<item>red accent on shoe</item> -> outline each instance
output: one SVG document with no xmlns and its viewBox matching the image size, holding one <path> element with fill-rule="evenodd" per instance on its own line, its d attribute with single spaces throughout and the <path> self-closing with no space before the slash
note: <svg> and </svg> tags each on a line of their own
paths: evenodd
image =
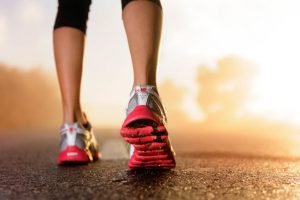
<svg viewBox="0 0 300 200">
<path fill-rule="evenodd" d="M 145 105 L 140 105 L 135 107 L 133 111 L 128 115 L 124 122 L 120 131 L 120 133 L 125 140 L 129 143 L 133 145 L 135 149 L 130 159 L 128 164 L 129 168 L 133 169 L 140 168 L 146 168 L 169 169 L 174 168 L 176 164 L 173 151 L 168 138 L 168 133 L 164 125 L 160 120 L 158 116 L 149 108 Z M 149 120 L 155 123 L 151 124 L 153 125 L 141 124 L 137 127 L 133 127 L 132 123 L 140 120 Z"/>
<path fill-rule="evenodd" d="M 161 142 L 167 139 L 168 136 L 167 135 L 159 136 L 155 136 L 151 135 L 151 136 L 138 137 L 134 138 L 123 137 L 128 143 L 133 144 L 138 144 L 149 143 L 153 142 L 157 140 L 160 140 Z"/>
<path fill-rule="evenodd" d="M 140 144 L 135 144 L 134 146 L 136 150 L 146 151 L 151 150 L 161 149 L 165 147 L 167 145 L 166 143 L 158 142 L 152 142 L 154 143 Z"/>
<path fill-rule="evenodd" d="M 150 165 L 151 166 L 155 164 L 157 165 L 164 164 L 173 164 L 173 166 L 175 166 L 175 162 L 174 164 L 172 159 L 158 159 L 146 161 L 144 161 L 138 160 L 134 158 L 130 160 L 129 164 L 139 165 L 142 166 L 146 166 Z"/>
<path fill-rule="evenodd" d="M 131 170 L 138 169 L 145 169 L 143 168 L 150 169 L 166 170 L 169 170 L 176 167 L 175 166 L 174 164 L 150 164 L 146 166 L 137 165 L 130 163 L 129 162 L 128 166 Z"/>
<path fill-rule="evenodd" d="M 158 124 L 158 125 L 162 125 L 158 117 L 145 105 L 138 105 L 140 106 L 136 106 L 132 112 L 127 116 L 121 128 L 126 127 L 131 123 L 137 120 L 151 120 Z"/>
<path fill-rule="evenodd" d="M 166 169 L 170 169 L 175 167 L 176 165 L 174 154 L 170 146 L 165 143 L 166 145 L 162 148 L 164 149 L 150 150 L 139 150 L 135 147 L 133 154 L 130 159 L 128 164 L 129 168 L 133 169 L 136 168 L 151 168 Z"/>
<path fill-rule="evenodd" d="M 154 150 L 150 151 L 152 150 L 147 151 L 135 150 L 137 154 L 138 155 L 143 156 L 147 156 L 160 155 L 164 155 L 166 153 L 165 150 L 161 149 L 157 150 Z"/>
<path fill-rule="evenodd" d="M 90 150 L 85 150 L 81 149 L 76 146 L 68 146 L 66 149 L 60 152 L 57 160 L 57 164 L 61 165 L 69 163 L 87 163 L 93 161 L 93 157 L 92 154 Z"/>
<path fill-rule="evenodd" d="M 150 126 L 140 127 L 136 128 L 132 127 L 123 127 L 120 132 L 123 137 L 135 137 L 148 136 L 154 133 L 156 134 L 161 133 L 166 133 L 166 130 L 164 126 L 162 125 L 155 128 L 157 129 L 155 131 L 154 128 Z"/>
<path fill-rule="evenodd" d="M 158 158 L 153 160 L 147 160 L 149 161 L 143 160 L 138 160 L 135 154 L 134 153 L 130 160 L 128 164 L 129 168 L 133 169 L 142 168 L 147 168 L 166 169 L 170 169 L 175 167 L 176 165 L 174 158 L 167 159 L 165 158 L 161 158 L 163 159 Z"/>
<path fill-rule="evenodd" d="M 136 154 L 135 156 L 135 160 L 138 161 L 146 162 L 149 161 L 154 161 L 167 159 L 168 155 L 167 154 L 163 155 L 158 155 L 148 156 L 150 155 L 145 156 L 141 156 Z"/>
</svg>

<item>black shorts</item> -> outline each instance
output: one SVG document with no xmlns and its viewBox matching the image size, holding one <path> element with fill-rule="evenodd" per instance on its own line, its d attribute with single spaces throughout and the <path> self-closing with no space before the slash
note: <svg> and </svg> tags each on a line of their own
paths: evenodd
<svg viewBox="0 0 300 200">
<path fill-rule="evenodd" d="M 54 26 L 54 29 L 67 26 L 68 27 L 72 27 L 81 30 L 84 34 L 86 31 L 87 27 L 87 23 L 90 5 L 91 5 L 91 0 L 58 0 L 58 9 L 56 18 Z M 122 8 L 123 9 L 124 9 L 126 5 L 132 1 L 136 1 L 134 0 L 121 0 Z M 160 1 L 161 0 L 147 0 L 157 4 L 161 9 L 162 7 Z"/>
</svg>

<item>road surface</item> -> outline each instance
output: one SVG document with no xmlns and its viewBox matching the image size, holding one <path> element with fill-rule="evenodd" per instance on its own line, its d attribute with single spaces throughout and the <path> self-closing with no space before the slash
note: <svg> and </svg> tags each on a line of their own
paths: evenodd
<svg viewBox="0 0 300 200">
<path fill-rule="evenodd" d="M 184 149 L 179 140 L 174 139 L 174 145 L 177 150 L 177 169 L 169 171 L 131 171 L 127 169 L 127 157 L 126 146 L 118 136 L 116 130 L 110 130 L 108 134 L 97 135 L 102 144 L 103 160 L 92 164 L 70 167 L 60 167 L 55 164 L 58 148 L 58 137 L 50 131 L 27 132 L 21 133 L 2 132 L 0 136 L 0 199 L 133 199 L 231 199 L 300 199 L 300 158 L 288 156 L 274 156 L 246 153 L 207 150 L 193 147 Z"/>
</svg>

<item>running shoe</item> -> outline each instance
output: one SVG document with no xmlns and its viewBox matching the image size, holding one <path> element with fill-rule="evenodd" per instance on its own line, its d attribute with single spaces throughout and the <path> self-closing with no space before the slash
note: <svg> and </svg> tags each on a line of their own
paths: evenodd
<svg viewBox="0 0 300 200">
<path fill-rule="evenodd" d="M 60 152 L 57 159 L 57 164 L 60 165 L 79 164 L 83 164 L 98 160 L 100 157 L 100 155 L 97 142 L 95 138 L 91 124 L 88 122 L 83 125 L 77 122 L 76 123 L 70 124 L 66 123 L 61 126 L 60 133 L 61 138 L 60 145 Z"/>
<path fill-rule="evenodd" d="M 166 126 L 167 120 L 166 114 L 158 93 L 156 87 L 147 85 L 137 85 L 132 90 L 130 94 L 130 100 L 126 112 L 127 116 L 121 128 L 120 133 L 123 138 L 130 144 L 130 159 L 128 165 L 130 169 L 150 168 L 161 169 L 170 169 L 175 167 L 175 153 L 172 147 Z"/>
</svg>

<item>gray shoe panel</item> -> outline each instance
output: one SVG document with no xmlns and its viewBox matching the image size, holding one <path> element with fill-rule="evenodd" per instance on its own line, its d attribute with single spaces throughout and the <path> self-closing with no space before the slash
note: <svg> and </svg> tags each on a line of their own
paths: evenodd
<svg viewBox="0 0 300 200">
<path fill-rule="evenodd" d="M 129 114 L 133 111 L 136 106 L 141 105 L 145 105 L 149 107 L 154 113 L 160 117 L 162 122 L 165 123 L 167 122 L 167 118 L 166 115 L 165 110 L 162 104 L 156 88 L 155 87 L 147 86 L 136 86 L 136 87 L 132 89 L 131 93 L 135 92 L 129 101 L 128 106 L 126 112 L 127 116 Z M 142 87 L 146 87 L 147 89 L 147 91 L 141 91 L 140 88 Z M 138 90 L 137 91 L 137 92 L 134 91 Z"/>
<path fill-rule="evenodd" d="M 73 133 L 71 134 L 76 134 L 75 142 L 75 146 L 76 146 L 81 149 L 88 149 L 92 148 L 96 150 L 98 149 L 98 145 L 94 135 L 93 132 L 92 128 L 90 128 L 90 131 L 89 131 L 80 125 L 77 124 L 75 127 L 77 126 L 81 129 L 78 129 L 84 132 L 79 132 Z M 68 144 L 68 134 L 66 133 L 61 135 L 60 144 L 60 151 L 62 151 L 66 149 L 70 144 Z M 62 127 L 63 130 L 64 126 L 64 124 Z"/>
</svg>

